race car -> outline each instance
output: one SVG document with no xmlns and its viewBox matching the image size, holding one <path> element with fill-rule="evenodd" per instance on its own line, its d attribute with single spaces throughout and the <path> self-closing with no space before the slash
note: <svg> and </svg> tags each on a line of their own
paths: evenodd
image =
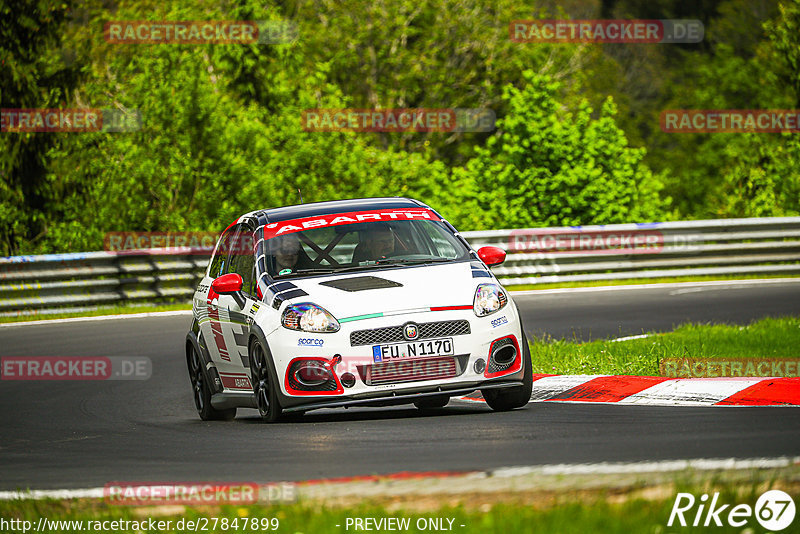
<svg viewBox="0 0 800 534">
<path fill-rule="evenodd" d="M 275 422 L 283 415 L 324 408 L 413 404 L 420 409 L 442 408 L 453 398 L 480 391 L 488 406 L 498 412 L 523 407 L 531 399 L 532 365 L 520 315 L 511 297 L 488 268 L 505 261 L 505 250 L 486 245 L 475 252 L 457 230 L 428 205 L 408 198 L 372 198 L 313 203 L 254 211 L 241 216 L 221 233 L 203 278 L 193 295 L 193 321 L 184 344 L 196 410 L 203 420 L 233 419 L 238 408 L 256 408 L 264 421 Z"/>
</svg>

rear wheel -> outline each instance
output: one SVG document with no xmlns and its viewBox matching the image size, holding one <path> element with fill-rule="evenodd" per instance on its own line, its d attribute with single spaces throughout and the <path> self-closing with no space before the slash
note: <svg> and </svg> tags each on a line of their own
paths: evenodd
<svg viewBox="0 0 800 534">
<path fill-rule="evenodd" d="M 506 411 L 525 406 L 530 400 L 532 388 L 532 364 L 529 346 L 523 330 L 521 340 L 521 344 L 524 374 L 523 375 L 523 384 L 517 387 L 501 389 L 492 389 L 482 390 L 482 394 L 489 407 L 496 411 Z"/>
<path fill-rule="evenodd" d="M 251 343 L 250 350 L 250 357 L 251 375 L 253 378 L 254 393 L 258 410 L 263 421 L 270 422 L 275 422 L 280 418 L 282 410 L 277 395 L 277 381 L 274 376 L 267 354 L 260 342 L 256 340 Z"/>
<path fill-rule="evenodd" d="M 221 410 L 215 409 L 211 404 L 211 400 L 212 392 L 205 372 L 204 363 L 194 345 L 190 345 L 189 352 L 187 355 L 187 363 L 196 409 L 202 420 L 232 420 L 236 414 L 236 408 Z"/>
<path fill-rule="evenodd" d="M 421 410 L 428 410 L 442 408 L 446 406 L 450 400 L 448 395 L 444 397 L 432 397 L 424 398 L 420 400 L 413 402 L 415 407 Z"/>
</svg>

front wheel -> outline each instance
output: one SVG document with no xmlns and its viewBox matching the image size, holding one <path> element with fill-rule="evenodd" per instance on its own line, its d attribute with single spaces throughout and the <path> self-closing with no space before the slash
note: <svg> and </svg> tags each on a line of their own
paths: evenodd
<svg viewBox="0 0 800 534">
<path fill-rule="evenodd" d="M 253 381 L 254 393 L 258 410 L 263 421 L 268 422 L 275 422 L 280 418 L 282 410 L 278 399 L 277 390 L 277 381 L 274 377 L 268 357 L 266 352 L 259 341 L 253 341 L 250 348 L 250 360 L 251 374 Z"/>
<path fill-rule="evenodd" d="M 529 346 L 523 330 L 521 340 L 524 375 L 523 373 L 523 384 L 517 387 L 502 389 L 488 389 L 481 392 L 489 407 L 496 411 L 506 411 L 525 406 L 530 400 L 532 389 L 532 363 Z"/>
<path fill-rule="evenodd" d="M 206 421 L 211 420 L 232 420 L 236 414 L 236 408 L 220 410 L 214 408 L 211 404 L 211 398 L 212 394 L 202 360 L 194 345 L 190 345 L 187 357 L 187 363 L 196 409 L 202 420 Z"/>
</svg>

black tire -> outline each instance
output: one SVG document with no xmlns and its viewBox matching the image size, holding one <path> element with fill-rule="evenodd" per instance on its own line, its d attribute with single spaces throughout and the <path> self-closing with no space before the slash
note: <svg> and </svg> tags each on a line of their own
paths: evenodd
<svg viewBox="0 0 800 534">
<path fill-rule="evenodd" d="M 255 398 L 258 410 L 262 420 L 271 423 L 279 420 L 282 412 L 277 393 L 277 383 L 270 356 L 259 341 L 255 340 L 250 345 L 249 358 Z"/>
<path fill-rule="evenodd" d="M 430 397 L 424 398 L 413 403 L 415 407 L 421 410 L 427 410 L 443 408 L 448 404 L 450 399 L 448 395 L 443 397 Z"/>
<path fill-rule="evenodd" d="M 211 399 L 212 393 L 205 369 L 204 361 L 200 356 L 193 344 L 190 344 L 187 356 L 187 365 L 192 386 L 195 405 L 200 418 L 205 421 L 214 420 L 232 420 L 236 415 L 237 409 L 233 408 L 221 410 L 215 409 L 211 404 Z"/>
<path fill-rule="evenodd" d="M 523 375 L 523 385 L 518 387 L 499 389 L 492 389 L 482 390 L 481 392 L 489 407 L 496 411 L 507 411 L 525 406 L 530 400 L 532 389 L 532 363 L 529 346 L 523 330 L 522 335 L 521 344 L 524 374 Z"/>
</svg>

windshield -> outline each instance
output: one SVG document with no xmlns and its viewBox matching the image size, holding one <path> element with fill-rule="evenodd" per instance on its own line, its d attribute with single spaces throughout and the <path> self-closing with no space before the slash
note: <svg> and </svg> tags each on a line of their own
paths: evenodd
<svg viewBox="0 0 800 534">
<path fill-rule="evenodd" d="M 309 219 L 273 223 L 265 227 L 265 250 L 267 271 L 272 277 L 279 278 L 307 274 L 317 274 L 357 270 L 366 270 L 382 266 L 414 265 L 463 260 L 469 258 L 469 250 L 434 213 L 428 210 L 384 210 L 374 212 L 344 213 Z"/>
</svg>

